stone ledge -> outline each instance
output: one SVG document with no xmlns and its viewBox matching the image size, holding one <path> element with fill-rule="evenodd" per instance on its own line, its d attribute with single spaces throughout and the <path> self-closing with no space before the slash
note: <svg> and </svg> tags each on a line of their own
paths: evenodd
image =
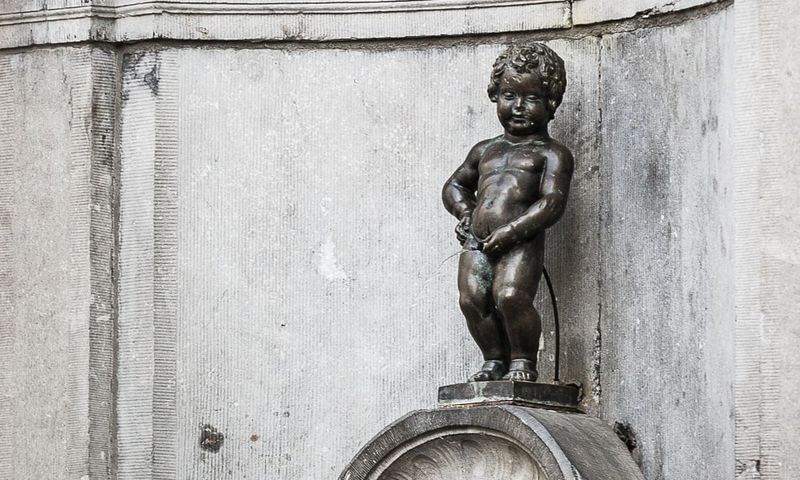
<svg viewBox="0 0 800 480">
<path fill-rule="evenodd" d="M 276 3 L 262 0 L 254 3 L 198 2 L 178 1 L 140 2 L 103 6 L 91 5 L 0 14 L 0 49 L 34 45 L 70 43 L 83 41 L 130 42 L 153 39 L 245 41 L 318 41 L 441 36 L 570 28 L 570 2 L 566 0 L 432 0 L 353 2 Z"/>
</svg>

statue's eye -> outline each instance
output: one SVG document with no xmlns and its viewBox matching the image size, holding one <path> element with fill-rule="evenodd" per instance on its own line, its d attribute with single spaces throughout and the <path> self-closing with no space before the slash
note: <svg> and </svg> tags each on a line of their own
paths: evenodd
<svg viewBox="0 0 800 480">
<path fill-rule="evenodd" d="M 533 103 L 541 101 L 537 96 L 528 96 L 527 95 L 526 100 L 528 103 Z"/>
<path fill-rule="evenodd" d="M 511 100 L 513 100 L 515 96 L 513 93 L 509 92 L 504 92 L 502 95 L 504 99 Z"/>
</svg>

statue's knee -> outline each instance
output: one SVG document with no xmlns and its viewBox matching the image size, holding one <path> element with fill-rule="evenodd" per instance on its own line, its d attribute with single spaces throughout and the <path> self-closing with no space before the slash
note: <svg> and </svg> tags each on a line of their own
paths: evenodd
<svg viewBox="0 0 800 480">
<path fill-rule="evenodd" d="M 497 306 L 501 311 L 512 311 L 524 308 L 532 308 L 533 304 L 533 299 L 530 294 L 516 287 L 510 286 L 503 286 L 494 290 L 494 299 Z"/>
<path fill-rule="evenodd" d="M 462 311 L 473 311 L 482 312 L 487 309 L 487 301 L 486 294 L 482 295 L 478 292 L 460 292 L 459 303 Z"/>
</svg>

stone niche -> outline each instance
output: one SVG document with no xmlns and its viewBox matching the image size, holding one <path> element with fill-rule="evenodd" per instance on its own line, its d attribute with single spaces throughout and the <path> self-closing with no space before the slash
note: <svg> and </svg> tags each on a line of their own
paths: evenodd
<svg viewBox="0 0 800 480">
<path fill-rule="evenodd" d="M 412 412 L 383 430 L 360 451 L 340 476 L 339 480 L 627 480 L 640 480 L 644 478 L 624 445 L 601 420 L 576 412 L 551 410 L 508 404 L 449 407 Z"/>
</svg>

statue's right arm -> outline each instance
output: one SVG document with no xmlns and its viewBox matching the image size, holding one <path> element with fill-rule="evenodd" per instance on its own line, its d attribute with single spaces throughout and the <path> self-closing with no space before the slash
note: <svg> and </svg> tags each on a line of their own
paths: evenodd
<svg viewBox="0 0 800 480">
<path fill-rule="evenodd" d="M 460 220 L 471 214 L 476 204 L 476 198 L 475 193 L 477 189 L 479 176 L 478 165 L 489 141 L 484 141 L 477 144 L 472 148 L 463 164 L 457 168 L 444 185 L 442 192 L 442 198 L 446 209 L 455 217 Z"/>
</svg>

